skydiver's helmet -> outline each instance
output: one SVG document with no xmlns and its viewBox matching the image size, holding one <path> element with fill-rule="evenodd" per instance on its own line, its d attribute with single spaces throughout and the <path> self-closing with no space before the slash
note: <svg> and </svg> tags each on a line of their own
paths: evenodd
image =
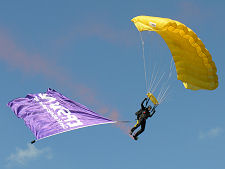
<svg viewBox="0 0 225 169">
<path fill-rule="evenodd" d="M 149 111 L 153 108 L 149 105 L 147 108 Z"/>
</svg>

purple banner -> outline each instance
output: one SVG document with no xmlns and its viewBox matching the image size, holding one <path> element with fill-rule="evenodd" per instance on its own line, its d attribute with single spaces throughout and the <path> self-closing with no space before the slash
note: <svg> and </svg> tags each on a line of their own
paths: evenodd
<svg viewBox="0 0 225 169">
<path fill-rule="evenodd" d="M 8 103 L 8 105 L 14 112 L 18 118 L 22 118 L 25 122 L 26 126 L 30 128 L 37 140 L 45 138 L 54 135 L 64 132 L 84 127 L 102 124 L 110 123 L 114 123 L 116 122 L 103 117 L 96 113 L 92 111 L 83 105 L 71 100 L 59 93 L 52 89 L 48 89 L 46 93 L 29 94 L 24 98 L 19 98 L 15 99 Z"/>
</svg>

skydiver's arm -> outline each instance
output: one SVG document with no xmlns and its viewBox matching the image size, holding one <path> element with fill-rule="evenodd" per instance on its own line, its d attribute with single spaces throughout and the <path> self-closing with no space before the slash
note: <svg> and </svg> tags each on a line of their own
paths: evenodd
<svg viewBox="0 0 225 169">
<path fill-rule="evenodd" d="M 145 106 L 146 108 L 147 106 L 147 105 L 150 99 L 145 98 L 147 99 Z"/>
<path fill-rule="evenodd" d="M 141 105 L 141 109 L 144 110 L 145 109 L 144 104 L 144 102 L 148 99 L 146 98 L 142 101 Z"/>
<path fill-rule="evenodd" d="M 150 115 L 151 118 L 155 113 L 156 111 L 154 107 L 151 112 L 152 112 Z"/>
</svg>

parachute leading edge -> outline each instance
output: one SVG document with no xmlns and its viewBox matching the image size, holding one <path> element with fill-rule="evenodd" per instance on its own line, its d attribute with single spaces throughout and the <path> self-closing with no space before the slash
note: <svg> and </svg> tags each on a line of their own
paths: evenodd
<svg viewBox="0 0 225 169">
<path fill-rule="evenodd" d="M 203 43 L 192 30 L 183 24 L 177 21 L 166 18 L 155 17 L 147 16 L 137 16 L 131 20 L 135 25 L 139 31 L 154 31 L 158 33 L 164 40 L 168 46 L 172 54 L 175 63 L 177 75 L 177 79 L 182 81 L 185 88 L 193 90 L 197 90 L 201 89 L 212 90 L 216 89 L 218 86 L 218 81 L 217 70 L 215 64 L 212 60 L 212 56 L 211 55 Z"/>
</svg>

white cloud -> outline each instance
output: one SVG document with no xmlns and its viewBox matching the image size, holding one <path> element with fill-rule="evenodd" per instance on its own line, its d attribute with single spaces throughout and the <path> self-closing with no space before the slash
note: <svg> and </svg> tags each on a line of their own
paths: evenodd
<svg viewBox="0 0 225 169">
<path fill-rule="evenodd" d="M 17 148 L 16 147 L 16 152 L 11 154 L 10 155 L 7 159 L 7 167 L 9 167 L 16 164 L 22 165 L 26 165 L 29 161 L 39 158 L 41 156 L 47 159 L 51 159 L 52 158 L 52 154 L 50 148 L 37 149 L 34 145 L 28 144 L 26 148 L 25 149 Z"/>
<path fill-rule="evenodd" d="M 219 136 L 223 131 L 223 129 L 219 127 L 217 127 L 215 128 L 209 129 L 208 131 L 204 131 L 204 132 L 201 131 L 199 135 L 199 138 L 202 139 L 209 138 L 213 138 Z"/>
</svg>

